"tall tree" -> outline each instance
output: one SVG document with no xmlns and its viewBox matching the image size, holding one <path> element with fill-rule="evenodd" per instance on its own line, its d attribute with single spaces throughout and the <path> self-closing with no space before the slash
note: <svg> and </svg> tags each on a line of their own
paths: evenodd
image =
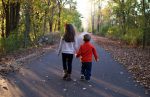
<svg viewBox="0 0 150 97">
<path fill-rule="evenodd" d="M 57 0 L 58 4 L 58 31 L 60 31 L 61 23 L 61 14 L 64 7 L 68 0 Z"/>
<path fill-rule="evenodd" d="M 4 26 L 4 16 L 5 18 L 4 14 L 4 10 L 1 10 L 1 32 L 2 30 L 1 37 L 4 38 L 5 36 L 5 34 L 4 29 L 5 31 Z"/>
<path fill-rule="evenodd" d="M 57 10 L 56 9 L 58 5 L 59 4 L 55 1 L 57 0 L 52 0 L 50 5 L 48 6 L 51 6 L 49 10 L 50 15 L 49 18 L 49 31 L 52 32 L 53 28 L 54 17 L 56 14 Z"/>
<path fill-rule="evenodd" d="M 30 0 L 26 0 L 24 3 L 24 7 L 25 19 L 25 26 L 24 39 L 24 45 L 26 48 L 29 44 L 30 40 L 29 32 L 30 34 L 31 20 L 30 16 L 31 6 L 31 1 Z"/>
<path fill-rule="evenodd" d="M 144 24 L 143 31 L 143 50 L 145 47 L 146 35 L 146 30 L 147 26 L 146 19 L 145 6 L 145 0 L 142 0 L 142 5 L 143 5 L 142 9 L 144 9 L 142 11 L 144 19 L 143 17 Z"/>
<path fill-rule="evenodd" d="M 7 38 L 10 34 L 10 32 L 16 29 L 18 25 L 19 19 L 20 5 L 20 0 L 17 0 L 13 1 L 9 0 L 5 1 L 7 0 L 2 0 L 2 3 L 5 16 L 6 24 L 5 23 L 6 26 L 5 35 Z"/>
</svg>

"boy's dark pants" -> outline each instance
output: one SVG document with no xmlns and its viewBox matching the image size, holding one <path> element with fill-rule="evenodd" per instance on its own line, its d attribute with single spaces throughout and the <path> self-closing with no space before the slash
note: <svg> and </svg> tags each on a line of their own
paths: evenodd
<svg viewBox="0 0 150 97">
<path fill-rule="evenodd" d="M 71 74 L 72 70 L 72 66 L 73 54 L 62 53 L 62 57 L 63 65 L 63 69 L 69 74 Z"/>
<path fill-rule="evenodd" d="M 90 80 L 91 72 L 92 66 L 92 62 L 82 62 L 81 70 L 81 74 L 83 74 L 84 75 L 86 80 Z"/>
</svg>

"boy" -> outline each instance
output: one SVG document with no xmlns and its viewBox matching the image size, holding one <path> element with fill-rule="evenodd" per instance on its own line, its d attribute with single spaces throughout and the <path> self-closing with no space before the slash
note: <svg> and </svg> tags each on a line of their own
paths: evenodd
<svg viewBox="0 0 150 97">
<path fill-rule="evenodd" d="M 88 81 L 90 80 L 92 65 L 92 55 L 94 55 L 96 61 L 100 60 L 98 58 L 98 56 L 95 48 L 90 42 L 90 40 L 91 38 L 89 34 L 85 34 L 83 40 L 84 40 L 84 44 L 80 46 L 80 48 L 78 52 L 77 53 L 76 57 L 80 57 L 81 59 L 82 64 L 81 69 L 81 80 L 85 80 L 84 79 Z"/>
</svg>

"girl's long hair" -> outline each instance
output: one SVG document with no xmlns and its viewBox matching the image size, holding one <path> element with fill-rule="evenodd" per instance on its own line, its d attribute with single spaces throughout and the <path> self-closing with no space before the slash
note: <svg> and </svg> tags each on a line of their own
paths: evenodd
<svg viewBox="0 0 150 97">
<path fill-rule="evenodd" d="M 66 24 L 65 27 L 65 33 L 63 37 L 63 41 L 64 40 L 67 42 L 74 42 L 75 40 L 75 32 L 74 28 L 72 24 Z"/>
</svg>

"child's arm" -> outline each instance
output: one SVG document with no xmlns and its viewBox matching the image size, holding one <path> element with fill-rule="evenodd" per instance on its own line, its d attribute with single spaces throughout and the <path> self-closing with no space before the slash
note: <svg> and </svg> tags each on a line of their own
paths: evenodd
<svg viewBox="0 0 150 97">
<path fill-rule="evenodd" d="M 60 40 L 59 46 L 57 52 L 58 56 L 60 54 L 62 47 L 62 37 Z"/>
<path fill-rule="evenodd" d="M 92 49 L 94 57 L 96 61 L 99 61 L 99 58 L 95 48 L 94 46 L 93 49 Z"/>
<path fill-rule="evenodd" d="M 75 47 L 75 53 L 77 53 L 79 49 L 79 46 L 78 41 L 75 37 L 74 49 Z"/>
<path fill-rule="evenodd" d="M 76 55 L 77 58 L 81 56 L 81 45 Z"/>
</svg>

